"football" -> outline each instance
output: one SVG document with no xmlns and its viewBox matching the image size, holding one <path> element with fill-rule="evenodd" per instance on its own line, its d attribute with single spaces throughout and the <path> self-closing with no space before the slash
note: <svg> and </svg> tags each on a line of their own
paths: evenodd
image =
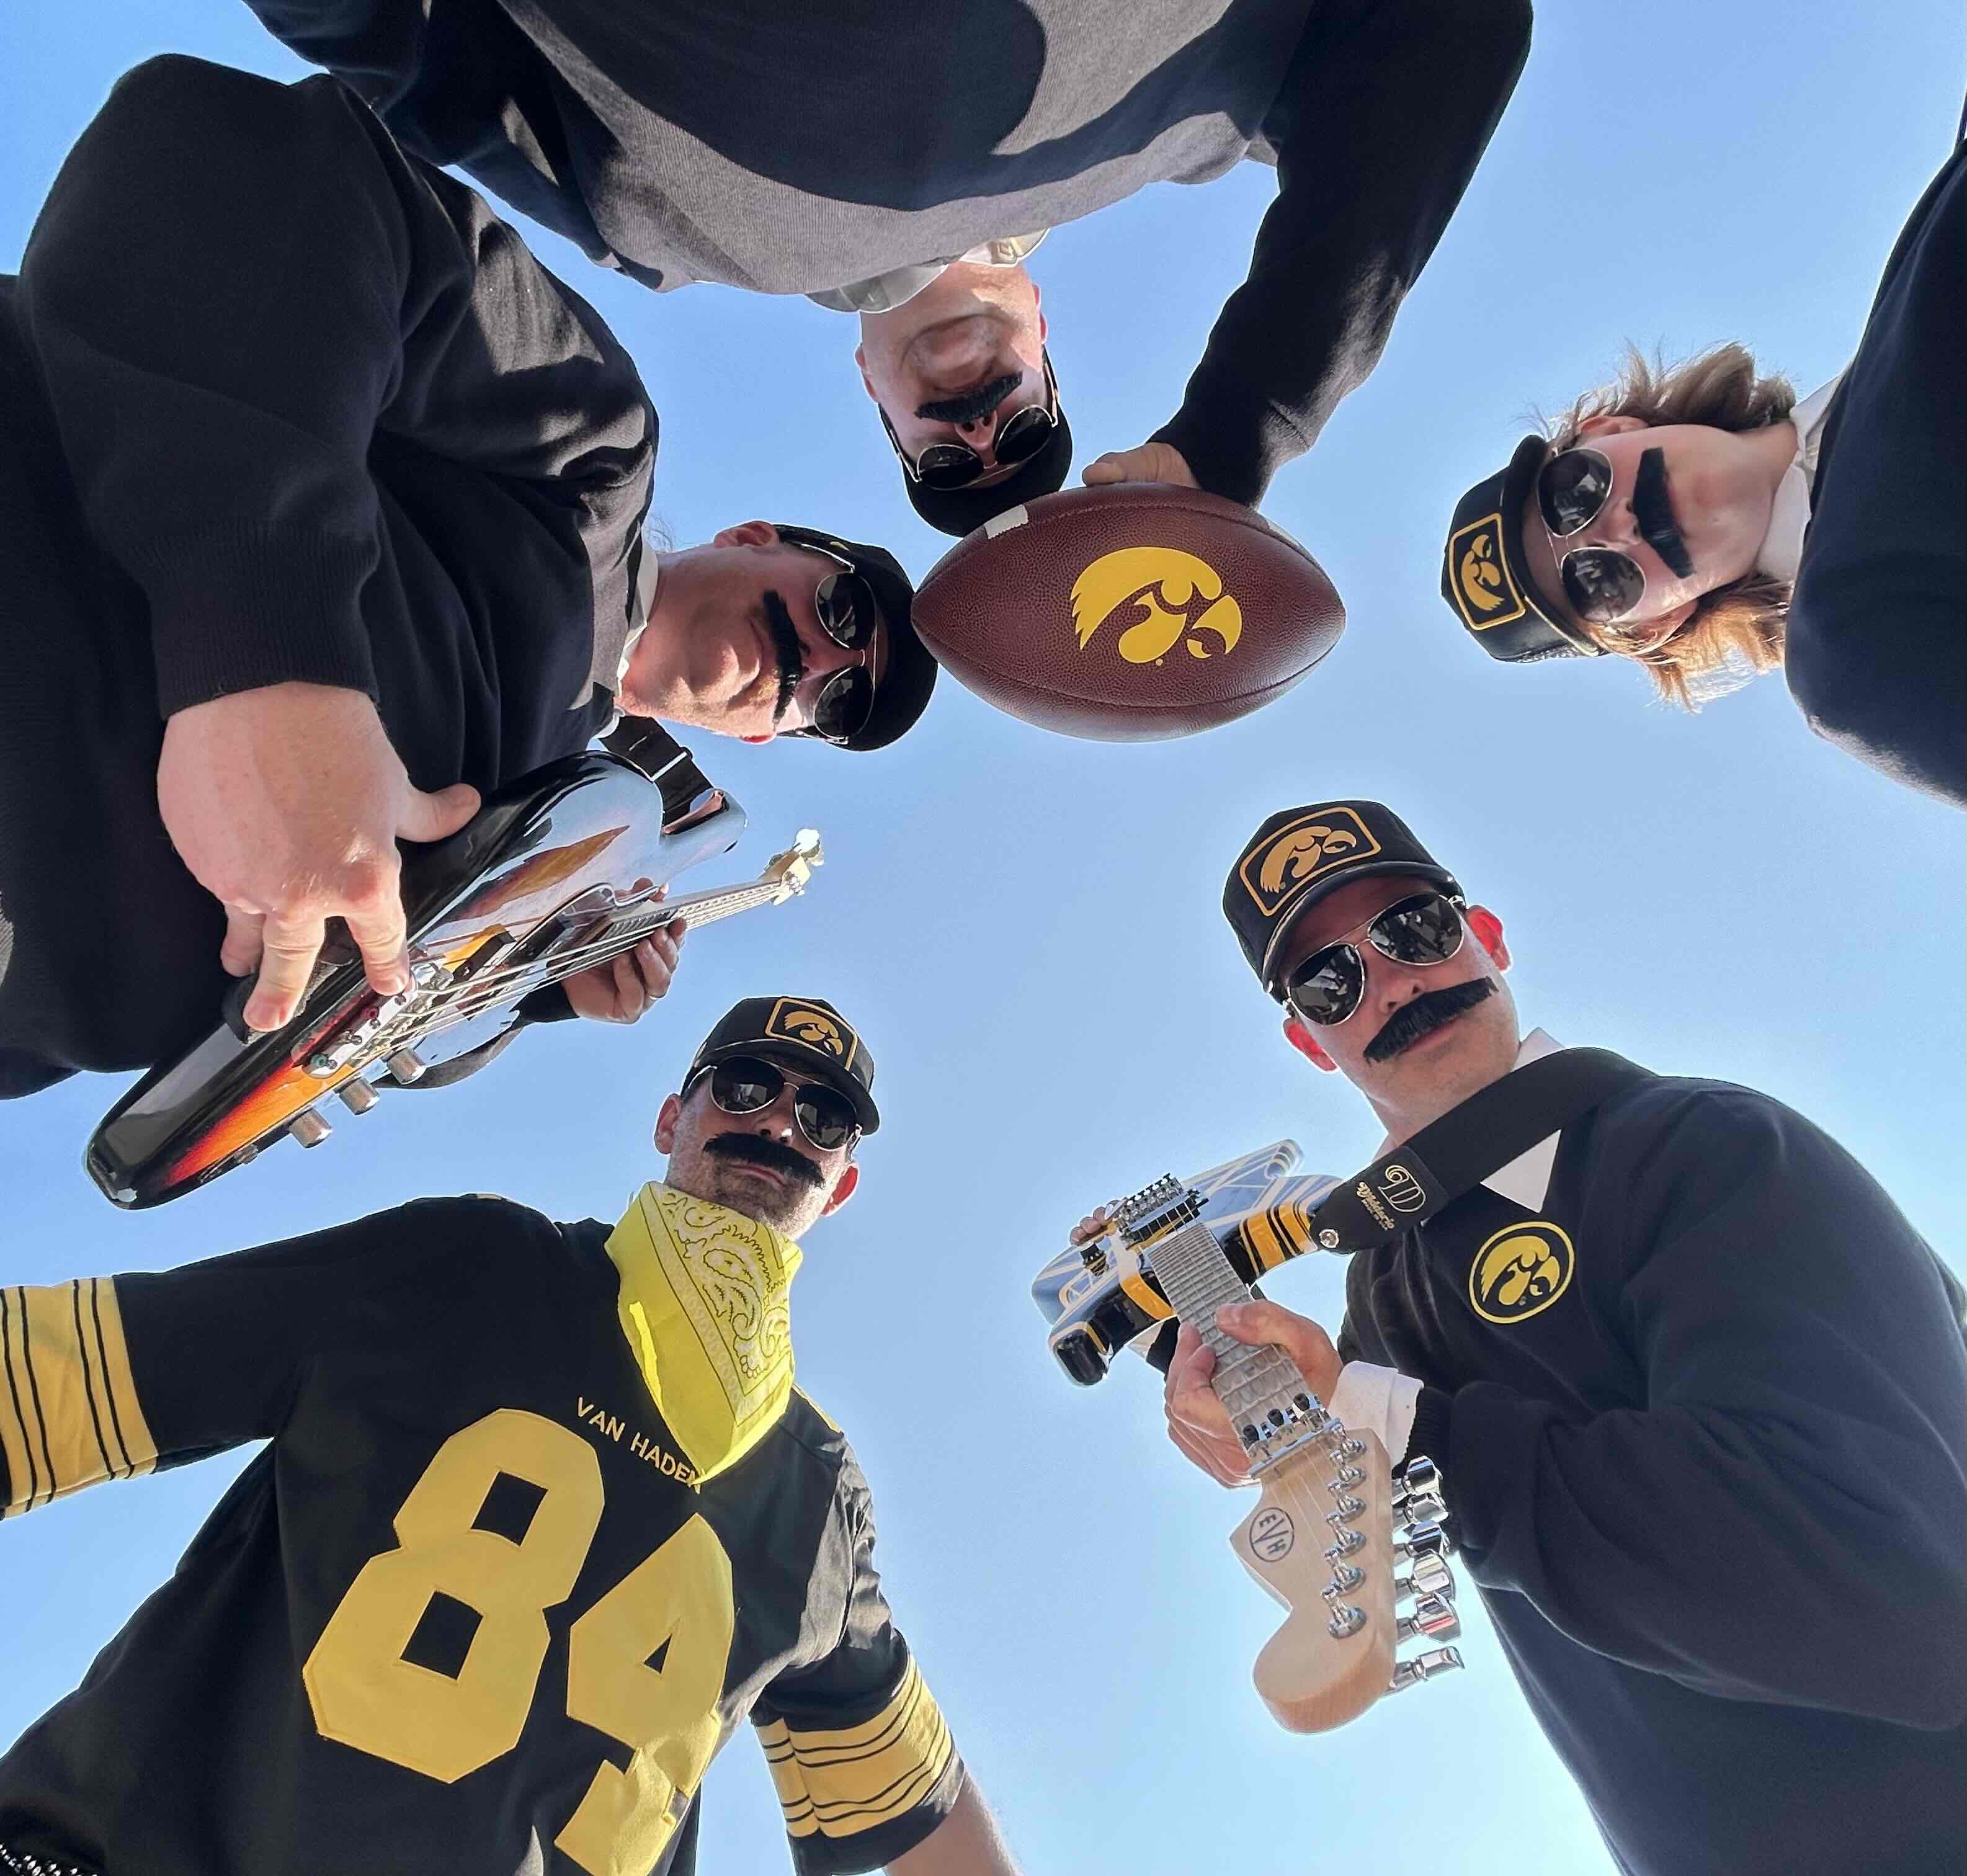
<svg viewBox="0 0 1967 1876">
<path fill-rule="evenodd" d="M 1333 647 L 1344 628 L 1343 604 L 1312 555 L 1255 510 L 1226 499 L 1166 483 L 1129 483 L 1059 492 L 1009 509 L 964 538 L 938 561 L 918 589 L 912 616 L 920 637 L 941 665 L 971 690 L 1005 712 L 1047 729 L 1094 740 L 1149 740 L 1189 735 L 1236 719 L 1279 696 L 1303 679 Z"/>
</svg>

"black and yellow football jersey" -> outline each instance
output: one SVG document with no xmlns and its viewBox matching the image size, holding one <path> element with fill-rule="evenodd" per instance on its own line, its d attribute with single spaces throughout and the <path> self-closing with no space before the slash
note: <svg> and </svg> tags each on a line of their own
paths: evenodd
<svg viewBox="0 0 1967 1876">
<path fill-rule="evenodd" d="M 622 1329 L 622 1284 L 600 1223 L 562 1225 L 501 1200 L 425 1200 L 328 1232 L 167 1272 L 0 1290 L 0 1501 L 11 1516 L 82 1487 L 269 1439 L 215 1510 L 171 1576 L 100 1655 L 82 1683 L 0 1758 L 0 1843 L 16 1854 L 124 1876 L 648 1876 L 694 1870 L 698 1783 L 725 1737 L 748 1716 L 770 1758 L 799 1876 L 874 1869 L 919 1843 L 957 1802 L 963 1765 L 881 1593 L 867 1488 L 842 1434 L 796 1391 L 741 1458 L 704 1479 L 683 1455 Z"/>
</svg>

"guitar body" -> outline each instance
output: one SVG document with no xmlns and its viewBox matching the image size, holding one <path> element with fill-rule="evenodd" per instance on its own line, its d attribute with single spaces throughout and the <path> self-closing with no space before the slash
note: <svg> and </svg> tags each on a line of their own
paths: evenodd
<svg viewBox="0 0 1967 1876">
<path fill-rule="evenodd" d="M 529 989 L 575 970 L 599 930 L 693 865 L 734 847 L 746 825 L 744 814 L 683 761 L 688 778 L 650 776 L 616 756 L 589 751 L 543 767 L 493 794 L 468 825 L 444 841 L 405 850 L 402 890 L 414 971 L 423 980 L 402 997 L 382 999 L 367 987 L 359 953 L 338 921 L 296 1017 L 278 1031 L 250 1033 L 233 1015 L 175 1058 L 154 1068 L 116 1103 L 89 1140 L 85 1164 L 105 1195 L 123 1209 L 145 1209 L 178 1196 L 250 1160 L 328 1094 L 339 1092 L 357 1112 L 373 1102 L 373 1093 L 348 1087 L 392 1056 L 415 1073 L 492 1041 L 515 1020 L 510 1006 Z"/>
<path fill-rule="evenodd" d="M 1256 1690 L 1272 1716 L 1286 1730 L 1307 1733 L 1330 1730 L 1358 1716 L 1387 1691 L 1395 1668 L 1395 1577 L 1387 1456 L 1377 1436 L 1369 1431 L 1352 1434 L 1366 1450 L 1351 1462 L 1365 1476 L 1352 1488 L 1367 1507 L 1346 1522 L 1365 1541 L 1344 1560 L 1360 1573 L 1360 1581 L 1345 1590 L 1345 1600 L 1362 1619 L 1357 1631 L 1341 1638 L 1330 1627 L 1334 1600 L 1325 1594 L 1332 1564 L 1323 1554 L 1335 1535 L 1329 1517 L 1334 1504 L 1326 1471 L 1310 1453 L 1284 1459 L 1261 1474 L 1258 1505 L 1231 1535 L 1231 1548 L 1251 1575 L 1289 1612 L 1287 1619 L 1259 1653 L 1252 1672 Z"/>
<path fill-rule="evenodd" d="M 1103 1379 L 1116 1355 L 1135 1338 L 1169 1319 L 1174 1311 L 1158 1277 L 1132 1246 L 1105 1243 L 1090 1261 L 1080 1248 L 1069 1246 L 1048 1261 L 1032 1282 L 1033 1299 L 1050 1324 L 1047 1345 L 1071 1380 L 1084 1386 Z M 1301 1154 L 1297 1143 L 1287 1139 L 1224 1163 L 1186 1182 L 1201 1200 L 1201 1217 L 1214 1233 L 1232 1267 L 1245 1283 L 1313 1248 L 1306 1222 L 1310 1212 L 1337 1183 L 1328 1177 L 1294 1174 Z"/>
</svg>

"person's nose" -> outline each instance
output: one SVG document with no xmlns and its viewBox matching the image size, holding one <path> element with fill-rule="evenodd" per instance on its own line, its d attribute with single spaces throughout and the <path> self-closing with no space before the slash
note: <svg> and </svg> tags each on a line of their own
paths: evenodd
<svg viewBox="0 0 1967 1876">
<path fill-rule="evenodd" d="M 1364 1000 L 1383 1020 L 1401 1006 L 1415 999 L 1431 987 L 1421 967 L 1405 966 L 1368 947 L 1367 986 Z"/>
</svg>

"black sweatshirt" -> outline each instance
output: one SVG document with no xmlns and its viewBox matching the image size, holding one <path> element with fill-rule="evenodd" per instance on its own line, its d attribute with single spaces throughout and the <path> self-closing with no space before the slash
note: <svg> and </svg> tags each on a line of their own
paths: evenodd
<svg viewBox="0 0 1967 1876">
<path fill-rule="evenodd" d="M 189 59 L 165 57 L 128 74 L 63 163 L 14 279 L 0 285 L 0 1093 L 23 1091 L 72 1070 L 139 1067 L 212 1012 L 220 991 L 218 909 L 176 861 L 156 812 L 155 772 L 166 716 L 204 700 L 286 680 L 366 692 L 415 786 L 494 786 L 584 745 L 611 715 L 656 446 L 656 421 L 633 365 L 595 312 L 550 275 L 469 189 L 403 154 L 365 104 L 331 78 L 286 86 Z M 102 912 L 82 948 L 73 929 L 75 854 L 94 854 Z"/>
<path fill-rule="evenodd" d="M 1787 630 L 1785 670 L 1793 694 L 1817 732 L 1888 775 L 1959 806 L 1967 803 L 1967 154 L 1959 146 L 1915 208 L 1889 260 L 1859 349 L 1826 416 L 1813 489 L 1813 507 Z"/>
<path fill-rule="evenodd" d="M 706 279 L 777 293 L 819 291 L 1078 218 L 1158 181 L 1208 182 L 1245 158 L 1276 163 L 1280 190 L 1258 232 L 1247 282 L 1227 300 L 1177 415 L 1158 434 L 1180 448 L 1204 489 L 1254 503 L 1278 467 L 1310 446 L 1339 400 L 1373 368 L 1402 298 L 1431 254 L 1500 115 L 1528 50 L 1529 0 L 969 0 L 961 7 L 879 0 L 822 11 L 802 0 L 667 0 L 659 6 L 589 0 L 248 0 L 288 45 L 360 87 L 408 148 L 468 172 L 602 261 L 657 289 Z M 1179 257 L 1146 255 L 1121 291 L 1143 294 Z"/>
<path fill-rule="evenodd" d="M 1650 1077 L 1564 1130 L 1541 1207 L 1534 1212 L 1480 1186 L 1418 1231 L 1351 1267 L 1341 1353 L 1397 1367 L 1424 1382 L 1409 1448 L 1437 1458 L 1468 1566 L 1534 1713 L 1581 1787 L 1620 1868 L 1638 1876 L 1832 1876 L 1957 1871 L 1967 1860 L 1967 1367 L 1957 1284 L 1862 1168 L 1807 1121 L 1762 1094 L 1719 1083 Z"/>
<path fill-rule="evenodd" d="M 127 622 L 150 652 L 129 681 L 154 679 L 154 719 L 221 695 L 292 679 L 363 690 L 372 697 L 415 785 L 431 790 L 463 780 L 483 789 L 583 745 L 613 707 L 589 682 L 599 663 L 612 675 L 628 629 L 631 557 L 652 484 L 655 420 L 632 363 L 593 311 L 551 276 L 468 189 L 402 154 L 368 108 L 338 81 L 318 78 L 289 87 L 183 57 L 163 57 L 128 74 L 64 163 L 27 244 L 16 292 L 18 328 L 0 325 L 0 343 L 22 345 L 44 390 L 62 454 L 45 471 L 72 487 L 89 534 L 141 591 L 144 614 Z"/>
</svg>

